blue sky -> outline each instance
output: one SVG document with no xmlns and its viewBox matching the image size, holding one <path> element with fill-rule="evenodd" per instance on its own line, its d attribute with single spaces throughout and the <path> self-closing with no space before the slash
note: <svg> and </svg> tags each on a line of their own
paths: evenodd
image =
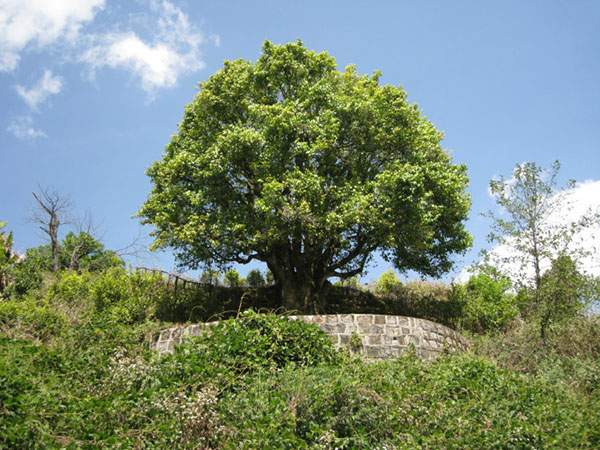
<svg viewBox="0 0 600 450">
<path fill-rule="evenodd" d="M 144 170 L 159 157 L 176 128 L 186 104 L 192 100 L 199 83 L 220 68 L 225 60 L 240 58 L 255 60 L 265 39 L 280 43 L 301 38 L 309 48 L 331 52 L 341 67 L 354 63 L 363 74 L 382 70 L 382 82 L 404 86 L 410 98 L 445 135 L 444 145 L 458 162 L 468 165 L 473 206 L 468 227 L 475 237 L 475 248 L 464 258 L 458 258 L 458 270 L 484 245 L 489 223 L 478 215 L 495 205 L 486 190 L 490 177 L 510 173 L 515 163 L 530 160 L 548 166 L 555 158 L 563 162 L 562 179 L 600 181 L 600 1 L 379 1 L 144 1 L 89 0 L 45 2 L 6 0 L 0 3 L 0 219 L 8 221 L 19 250 L 42 243 L 41 234 L 26 220 L 38 184 L 50 186 L 70 196 L 78 212 L 90 211 L 98 225 L 107 247 L 121 248 L 137 236 L 140 226 L 133 216 L 151 188 Z M 145 263 L 169 269 L 174 264 L 168 252 L 152 257 Z M 387 266 L 377 261 L 365 279 L 376 277 Z"/>
</svg>

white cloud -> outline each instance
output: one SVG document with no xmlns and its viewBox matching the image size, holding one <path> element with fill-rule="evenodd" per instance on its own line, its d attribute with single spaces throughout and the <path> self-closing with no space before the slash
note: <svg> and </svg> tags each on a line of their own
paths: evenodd
<svg viewBox="0 0 600 450">
<path fill-rule="evenodd" d="M 23 116 L 15 118 L 7 127 L 7 131 L 13 134 L 17 138 L 23 140 L 34 140 L 47 137 L 47 135 L 41 130 L 34 128 L 33 119 L 29 116 Z"/>
<path fill-rule="evenodd" d="M 566 190 L 560 198 L 560 207 L 548 218 L 547 223 L 549 227 L 563 227 L 579 220 L 590 212 L 600 212 L 600 180 L 589 180 L 576 184 L 573 188 Z M 600 276 L 600 223 L 596 220 L 594 224 L 583 229 L 575 235 L 568 249 L 571 253 L 581 248 L 586 251 L 579 261 L 581 270 L 596 276 Z M 523 280 L 533 280 L 533 268 L 527 267 L 523 270 L 514 263 L 510 262 L 511 259 L 522 259 L 520 253 L 509 242 L 493 247 L 490 251 L 491 262 L 499 267 L 506 273 L 515 273 L 520 275 Z M 457 277 L 457 281 L 462 282 L 466 281 L 471 274 L 466 267 Z M 542 272 L 550 267 L 550 260 L 542 260 Z"/>
<path fill-rule="evenodd" d="M 29 89 L 21 85 L 16 85 L 15 88 L 17 92 L 31 109 L 36 110 L 49 96 L 57 94 L 61 91 L 63 84 L 62 80 L 59 76 L 55 76 L 50 70 L 45 70 L 43 75 L 36 84 Z"/>
<path fill-rule="evenodd" d="M 154 13 L 158 15 L 155 25 L 156 33 L 154 39 L 148 41 L 143 39 L 134 31 L 109 33 L 93 37 L 94 44 L 82 54 L 81 60 L 90 65 L 92 71 L 105 67 L 125 69 L 130 71 L 141 80 L 142 88 L 148 92 L 152 92 L 159 88 L 166 88 L 174 86 L 181 75 L 195 71 L 204 67 L 200 47 L 204 40 L 203 35 L 191 25 L 186 14 L 167 0 L 160 2 L 152 2 L 151 7 Z"/>
<path fill-rule="evenodd" d="M 104 6 L 104 0 L 0 0 L 0 71 L 11 71 L 16 68 L 20 60 L 21 52 L 29 46 L 45 47 L 58 41 L 72 42 L 76 40 L 83 25 L 93 19 L 97 11 Z"/>
</svg>

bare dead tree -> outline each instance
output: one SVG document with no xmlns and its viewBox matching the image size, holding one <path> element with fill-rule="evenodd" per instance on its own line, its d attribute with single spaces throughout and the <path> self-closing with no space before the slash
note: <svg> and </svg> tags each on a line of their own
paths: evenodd
<svg viewBox="0 0 600 450">
<path fill-rule="evenodd" d="M 38 204 L 31 217 L 32 222 L 37 224 L 42 232 L 47 235 L 50 241 L 52 260 L 52 268 L 53 272 L 57 272 L 60 267 L 59 252 L 60 246 L 58 234 L 59 228 L 62 224 L 68 223 L 68 215 L 71 208 L 71 201 L 66 197 L 53 190 L 39 186 L 38 191 L 31 193 Z"/>
<path fill-rule="evenodd" d="M 142 260 L 150 254 L 149 249 L 148 237 L 147 233 L 144 233 L 142 229 L 139 229 L 136 237 L 129 243 L 123 247 L 115 250 L 115 254 L 117 254 L 121 259 L 129 258 L 133 258 L 137 260 Z"/>
</svg>

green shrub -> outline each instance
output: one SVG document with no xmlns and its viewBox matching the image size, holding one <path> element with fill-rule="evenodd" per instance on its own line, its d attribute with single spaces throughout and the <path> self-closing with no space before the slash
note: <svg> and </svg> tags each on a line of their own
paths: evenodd
<svg viewBox="0 0 600 450">
<path fill-rule="evenodd" d="M 60 247 L 59 259 L 61 268 L 79 271 L 83 270 L 91 272 L 100 272 L 113 267 L 123 268 L 125 265 L 124 261 L 113 251 L 105 249 L 103 244 L 89 233 L 85 232 L 81 232 L 77 234 L 70 232 L 65 237 Z"/>
<path fill-rule="evenodd" d="M 564 383 L 577 390 L 588 394 L 595 393 L 600 400 L 600 317 L 578 317 L 560 323 L 551 329 L 544 342 L 540 339 L 538 323 L 534 322 L 512 322 L 511 327 L 500 334 L 472 336 L 473 350 L 478 354 L 494 361 L 500 366 L 513 371 L 537 375 L 556 383 Z"/>
<path fill-rule="evenodd" d="M 245 311 L 239 318 L 222 321 L 198 336 L 189 339 L 177 347 L 174 358 L 184 369 L 186 373 L 204 372 L 215 376 L 222 375 L 232 382 L 236 382 L 237 377 L 263 369 L 278 370 L 288 365 L 301 366 L 309 366 L 338 361 L 339 356 L 329 337 L 315 325 L 270 314 L 258 314 L 252 311 Z"/>
<path fill-rule="evenodd" d="M 53 308 L 47 305 L 39 305 L 32 301 L 20 301 L 11 300 L 7 301 L 0 301 L 0 332 L 11 337 L 27 337 L 42 340 L 47 340 L 59 334 L 65 329 L 67 322 L 67 318 Z"/>
<path fill-rule="evenodd" d="M 86 303 L 89 299 L 93 281 L 93 277 L 88 273 L 79 274 L 72 271 L 64 271 L 59 273 L 55 282 L 50 285 L 46 294 L 47 300 L 52 303 L 63 303 L 69 305 L 76 305 Z"/>
<path fill-rule="evenodd" d="M 463 305 L 460 321 L 462 328 L 479 333 L 483 332 L 500 330 L 516 317 L 519 311 L 514 295 L 510 293 L 511 283 L 506 277 L 495 276 L 483 272 L 471 277 L 465 285 L 454 285 L 451 296 L 455 301 Z"/>
<path fill-rule="evenodd" d="M 228 448 L 337 448 L 341 449 L 428 448 L 480 449 L 495 448 L 593 448 L 600 443 L 599 420 L 594 404 L 584 401 L 564 388 L 547 384 L 544 380 L 523 376 L 500 369 L 488 362 L 468 355 L 443 359 L 429 365 L 409 356 L 396 361 L 366 364 L 357 361 L 337 366 L 285 370 L 279 374 L 259 377 L 245 390 L 225 395 L 220 406 L 226 426 L 231 432 L 222 447 Z"/>
<path fill-rule="evenodd" d="M 61 411 L 68 396 L 68 385 L 56 375 L 63 372 L 66 361 L 56 352 L 42 345 L 36 345 L 26 341 L 5 338 L 0 336 L 0 448 L 12 449 L 23 448 L 58 448 L 57 442 L 49 436 L 56 431 L 52 428 L 59 422 L 53 420 Z"/>
<path fill-rule="evenodd" d="M 11 274 L 12 282 L 10 286 L 9 293 L 14 297 L 24 297 L 29 293 L 41 288 L 44 278 L 44 273 L 50 270 L 50 263 L 51 259 L 49 246 L 40 246 L 42 247 L 32 248 L 27 250 L 24 258 L 16 264 L 14 266 Z"/>
<path fill-rule="evenodd" d="M 157 306 L 166 292 L 166 288 L 159 276 L 139 273 L 130 273 L 121 268 L 112 268 L 101 273 L 94 279 L 90 289 L 90 295 L 97 311 L 105 314 L 120 322 L 127 323 L 137 323 L 154 317 Z"/>
<path fill-rule="evenodd" d="M 545 339 L 549 327 L 558 322 L 570 319 L 580 314 L 586 306 L 587 300 L 586 278 L 578 271 L 575 261 L 567 255 L 561 255 L 553 261 L 550 269 L 542 275 L 539 292 L 535 298 L 537 302 L 536 309 L 540 324 L 540 337 Z"/>
<path fill-rule="evenodd" d="M 169 295 L 168 291 L 158 276 L 136 273 L 131 273 L 121 268 L 112 268 L 100 273 L 96 273 L 67 271 L 59 272 L 56 279 L 48 288 L 45 298 L 48 303 L 61 310 L 67 311 L 75 318 L 81 319 L 84 314 L 96 313 L 109 317 L 114 321 L 131 324 L 154 318 L 156 309 Z"/>
<path fill-rule="evenodd" d="M 382 273 L 378 279 L 375 284 L 375 293 L 380 296 L 388 297 L 390 296 L 397 295 L 402 286 L 402 284 L 392 269 L 388 269 L 388 270 Z"/>
</svg>

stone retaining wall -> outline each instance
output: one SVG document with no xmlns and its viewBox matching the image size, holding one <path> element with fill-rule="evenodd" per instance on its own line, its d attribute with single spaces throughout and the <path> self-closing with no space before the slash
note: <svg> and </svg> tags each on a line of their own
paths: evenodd
<svg viewBox="0 0 600 450">
<path fill-rule="evenodd" d="M 336 315 L 315 315 L 289 316 L 290 319 L 299 320 L 318 325 L 324 332 L 330 336 L 334 344 L 339 348 L 346 347 L 361 353 L 368 359 L 396 358 L 413 346 L 420 358 L 432 359 L 445 351 L 459 351 L 468 349 L 468 341 L 457 332 L 445 326 L 423 319 L 401 316 L 366 314 L 338 314 Z M 219 322 L 209 322 L 209 323 L 180 326 L 163 330 L 151 347 L 162 353 L 168 353 L 187 336 L 195 336 L 200 334 L 202 330 Z"/>
</svg>

